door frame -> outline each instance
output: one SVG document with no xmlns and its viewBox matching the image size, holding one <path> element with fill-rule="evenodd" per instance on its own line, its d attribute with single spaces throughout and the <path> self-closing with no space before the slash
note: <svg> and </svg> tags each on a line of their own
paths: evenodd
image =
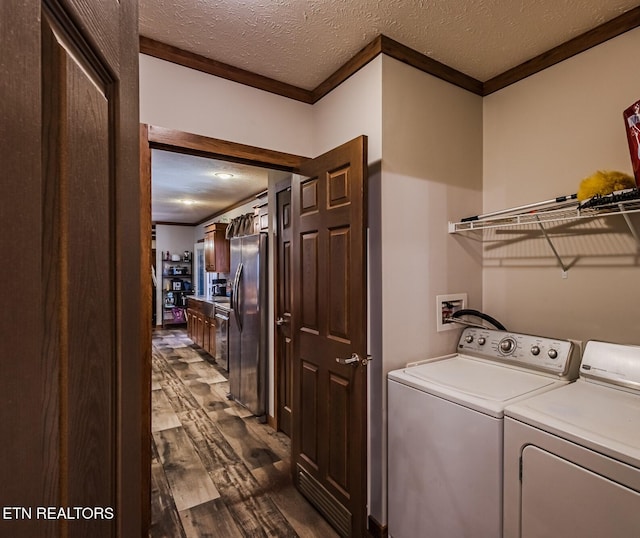
<svg viewBox="0 0 640 538">
<path fill-rule="evenodd" d="M 306 157 L 222 140 L 172 129 L 140 123 L 140 148 L 141 162 L 140 173 L 141 195 L 141 207 L 148 208 L 148 226 L 144 226 L 141 239 L 142 243 L 143 258 L 150 249 L 151 239 L 151 150 L 157 149 L 245 164 L 294 173 L 308 157 Z M 277 413 L 272 417 L 267 413 L 270 425 L 277 430 L 278 424 Z M 148 429 L 145 433 L 145 443 L 151 444 L 150 415 L 149 411 Z M 274 399 L 278 396 L 276 370 L 274 364 Z M 145 481 L 150 491 L 150 476 L 145 475 Z M 275 341 L 272 345 L 275 354 Z M 151 278 L 149 273 L 148 277 L 149 283 Z M 147 390 L 146 384 L 143 390 Z"/>
<path fill-rule="evenodd" d="M 213 138 L 172 129 L 144 124 L 140 125 L 146 132 L 149 149 L 161 149 L 186 154 L 213 158 L 226 161 L 235 162 L 279 170 L 295 172 L 308 157 L 301 156 Z"/>
<path fill-rule="evenodd" d="M 281 214 L 278 202 L 278 195 L 284 191 L 291 190 L 292 179 L 280 180 L 274 187 L 275 210 L 271 213 L 276 220 L 275 229 L 276 237 L 271 251 L 275 257 L 274 260 L 275 276 L 274 281 L 274 319 L 278 319 L 280 315 L 279 306 L 282 290 L 280 275 L 283 270 L 280 261 L 280 257 L 282 246 L 282 239 L 279 235 Z M 280 403 L 284 397 L 281 385 L 282 353 L 281 344 L 277 327 L 274 333 L 274 405 L 274 420 L 276 425 L 279 426 L 280 420 Z M 291 432 L 291 424 L 289 428 Z"/>
</svg>

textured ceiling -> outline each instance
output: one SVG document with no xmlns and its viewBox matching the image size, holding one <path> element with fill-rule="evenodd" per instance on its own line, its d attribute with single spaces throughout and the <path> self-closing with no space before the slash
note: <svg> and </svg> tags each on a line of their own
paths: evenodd
<svg viewBox="0 0 640 538">
<path fill-rule="evenodd" d="M 266 189 L 268 180 L 268 170 L 256 167 L 154 149 L 152 153 L 152 221 L 163 222 L 194 224 Z M 219 179 L 213 175 L 218 172 L 225 172 L 233 174 L 233 179 Z M 183 204 L 184 200 L 196 202 L 190 205 Z"/>
<path fill-rule="evenodd" d="M 415 50 L 481 81 L 485 81 L 605 22 L 640 4 L 638 0 L 164 0 L 140 0 L 140 31 L 141 35 L 259 74 L 309 90 L 316 87 L 378 35 L 383 34 Z"/>
<path fill-rule="evenodd" d="M 314 89 L 365 46 L 381 34 L 483 82 L 509 69 L 616 17 L 640 4 L 640 0 L 140 0 L 140 35 L 258 74 L 308 90 Z M 208 159 L 154 150 L 152 161 L 152 217 L 154 221 L 195 223 L 267 187 L 267 171 Z M 220 167 L 236 170 L 234 181 L 220 182 L 212 178 L 211 171 Z M 187 198 L 199 200 L 197 204 L 186 206 L 178 201 Z"/>
</svg>

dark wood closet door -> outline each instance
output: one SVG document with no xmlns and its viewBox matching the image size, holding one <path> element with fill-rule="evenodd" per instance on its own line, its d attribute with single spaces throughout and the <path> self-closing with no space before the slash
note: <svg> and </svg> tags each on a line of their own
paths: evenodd
<svg viewBox="0 0 640 538">
<path fill-rule="evenodd" d="M 3 247 L 3 257 L 15 265 L 9 294 L 3 298 L 11 305 L 11 313 L 2 313 L 2 334 L 9 335 L 2 352 L 3 374 L 0 381 L 3 460 L 0 473 L 1 505 L 32 508 L 31 518 L 0 520 L 0 535 L 16 537 L 51 536 L 88 537 L 144 535 L 147 495 L 148 451 L 144 434 L 148 430 L 147 353 L 150 338 L 148 292 L 143 290 L 151 270 L 140 265 L 142 232 L 140 203 L 137 83 L 137 7 L 135 2 L 41 1 L 3 2 L 0 11 L 3 51 L 0 114 L 3 120 L 2 172 L 12 185 L 3 200 L 2 229 L 15 231 Z M 61 508 L 55 518 L 38 517 L 37 506 Z"/>
<path fill-rule="evenodd" d="M 292 458 L 294 479 L 298 488 L 322 513 L 343 536 L 362 537 L 366 532 L 367 406 L 366 257 L 366 137 L 360 137 L 302 165 L 292 184 L 293 365 L 294 411 L 293 415 Z M 346 364 L 337 361 L 349 360 L 352 356 L 361 358 Z"/>
<path fill-rule="evenodd" d="M 293 359 L 291 329 L 292 292 L 291 265 L 291 242 L 292 238 L 291 219 L 291 191 L 290 187 L 276 193 L 277 207 L 277 273 L 276 324 L 276 337 L 277 399 L 277 427 L 291 438 L 293 399 Z"/>
</svg>

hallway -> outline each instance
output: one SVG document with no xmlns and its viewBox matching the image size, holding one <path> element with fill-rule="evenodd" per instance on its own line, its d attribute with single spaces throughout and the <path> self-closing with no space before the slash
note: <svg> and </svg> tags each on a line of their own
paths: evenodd
<svg viewBox="0 0 640 538">
<path fill-rule="evenodd" d="M 259 422 L 243 407 L 227 399 L 228 384 L 225 371 L 214 365 L 211 357 L 192 344 L 184 330 L 157 330 L 153 332 L 152 413 L 152 520 L 150 538 L 241 537 L 332 537 L 337 535 L 313 507 L 308 504 L 292 485 L 289 470 L 290 443 L 288 437 Z"/>
</svg>

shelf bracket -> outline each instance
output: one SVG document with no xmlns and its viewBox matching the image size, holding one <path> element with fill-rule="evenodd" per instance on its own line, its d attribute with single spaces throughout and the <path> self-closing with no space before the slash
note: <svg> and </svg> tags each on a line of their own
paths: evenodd
<svg viewBox="0 0 640 538">
<path fill-rule="evenodd" d="M 566 275 L 569 269 L 569 266 L 565 265 L 563 261 L 552 242 L 545 228 L 537 215 L 536 214 L 536 219 L 539 226 L 542 232 L 544 237 L 549 245 L 553 253 L 560 265 L 562 269 L 563 273 L 563 277 L 566 278 Z"/>
<path fill-rule="evenodd" d="M 624 209 L 624 205 L 620 204 L 618 206 L 629 228 L 631 233 L 635 240 L 637 244 L 638 249 L 640 249 L 640 237 L 628 214 Z"/>
</svg>

